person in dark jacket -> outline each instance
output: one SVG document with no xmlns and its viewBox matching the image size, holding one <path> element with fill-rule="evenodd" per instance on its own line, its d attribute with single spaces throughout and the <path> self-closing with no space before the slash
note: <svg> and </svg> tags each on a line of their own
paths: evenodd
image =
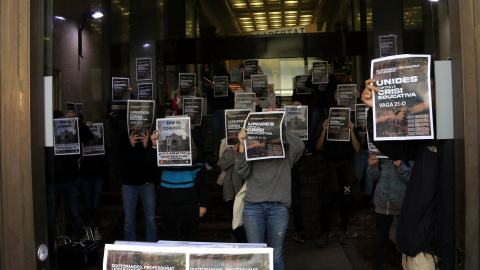
<svg viewBox="0 0 480 270">
<path fill-rule="evenodd" d="M 81 150 L 78 154 L 62 155 L 56 155 L 51 159 L 47 159 L 47 163 L 53 161 L 53 174 L 47 171 L 47 178 L 49 182 L 47 186 L 47 215 L 49 239 L 49 244 L 53 249 L 57 237 L 56 218 L 56 214 L 58 210 L 58 203 L 62 193 L 67 199 L 69 210 L 73 223 L 74 239 L 82 239 L 83 235 L 83 221 L 81 217 L 79 204 L 80 190 L 78 174 L 78 164 Z M 78 121 L 78 131 L 80 139 L 80 145 L 93 139 L 93 135 L 88 127 L 82 121 Z M 64 116 L 63 112 L 59 110 L 54 110 L 54 119 L 63 118 Z M 75 113 L 68 113 L 66 118 L 76 118 Z"/>
<path fill-rule="evenodd" d="M 156 171 L 160 178 L 160 183 L 158 193 L 158 207 L 161 218 L 165 236 L 165 240 L 177 241 L 181 240 L 186 241 L 196 241 L 197 235 L 199 218 L 203 217 L 207 213 L 208 193 L 206 179 L 206 169 L 204 163 L 196 163 L 196 146 L 191 138 L 193 166 L 181 166 L 159 167 Z M 149 155 L 151 164 L 156 164 L 156 145 L 159 138 L 157 131 L 154 131 L 151 137 L 152 144 Z M 181 235 L 177 232 L 180 225 Z"/>
<path fill-rule="evenodd" d="M 308 155 L 312 154 L 314 149 L 317 131 L 319 126 L 324 120 L 328 118 L 329 108 L 336 105 L 335 98 L 334 94 L 337 88 L 338 81 L 332 73 L 331 75 L 330 66 L 329 64 L 328 68 L 329 72 L 329 79 L 328 84 L 313 84 L 312 79 L 313 69 L 310 69 L 309 74 L 305 86 L 312 89 L 311 99 L 309 103 L 309 111 L 311 111 L 311 119 L 309 129 L 308 140 L 305 148 L 304 155 Z"/>
<path fill-rule="evenodd" d="M 124 231 L 126 241 L 136 241 L 135 223 L 136 217 L 136 210 L 139 196 L 140 197 L 145 215 L 146 229 L 146 242 L 157 242 L 157 229 L 155 221 L 155 206 L 156 202 L 155 185 L 155 178 L 152 173 L 153 169 L 151 165 L 148 161 L 149 134 L 134 134 L 133 131 L 130 135 L 130 144 L 124 157 L 122 164 L 125 169 L 125 176 L 123 180 L 122 193 L 123 203 L 125 216 Z"/>
<path fill-rule="evenodd" d="M 453 156 L 452 146 L 448 141 L 435 140 L 381 141 L 374 141 L 375 146 L 384 154 L 392 159 L 408 161 L 412 160 L 415 162 L 411 173 L 400 213 L 396 236 L 398 247 L 403 254 L 402 263 L 405 269 L 412 269 L 417 265 L 425 265 L 424 269 L 434 269 L 438 267 L 442 269 L 454 269 L 454 254 L 455 250 L 454 235 L 454 187 L 452 163 L 451 157 Z M 365 88 L 362 95 L 362 99 L 369 107 L 373 106 L 373 96 L 372 91 L 380 91 L 373 84 L 375 79 L 367 79 L 365 83 Z M 373 139 L 373 116 L 372 109 L 369 109 L 367 116 L 367 125 L 369 136 Z"/>
</svg>

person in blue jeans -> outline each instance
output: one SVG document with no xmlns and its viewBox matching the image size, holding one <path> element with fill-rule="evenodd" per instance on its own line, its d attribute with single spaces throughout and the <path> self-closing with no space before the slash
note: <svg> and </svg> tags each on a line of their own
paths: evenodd
<svg viewBox="0 0 480 270">
<path fill-rule="evenodd" d="M 293 166 L 302 156 L 304 149 L 303 141 L 295 134 L 286 130 L 282 125 L 284 137 L 283 139 L 285 152 L 285 158 L 266 159 L 251 161 L 246 161 L 244 141 L 247 137 L 246 128 L 242 128 L 238 135 L 238 138 L 240 143 L 239 152 L 236 156 L 235 163 L 235 169 L 242 179 L 247 179 L 247 189 L 244 201 L 243 222 L 246 235 L 249 243 L 263 243 L 265 239 L 265 231 L 267 238 L 267 246 L 273 248 L 273 252 L 274 270 L 284 270 L 283 244 L 288 226 L 289 218 L 289 214 L 288 207 L 292 205 L 291 190 L 291 170 Z"/>
<path fill-rule="evenodd" d="M 393 161 L 385 158 L 380 159 L 374 155 L 371 155 L 368 160 L 369 163 L 367 171 L 368 175 L 377 183 L 374 196 L 375 212 L 375 219 L 376 223 L 375 230 L 374 256 L 373 265 L 373 270 L 378 270 L 382 269 L 385 259 L 390 229 L 394 217 L 399 215 L 406 189 L 414 163 L 412 160 L 407 163 L 400 160 Z"/>
<path fill-rule="evenodd" d="M 122 194 L 125 218 L 124 225 L 124 236 L 126 241 L 136 241 L 135 223 L 136 217 L 136 210 L 139 196 L 142 204 L 145 216 L 146 228 L 146 242 L 157 242 L 157 228 L 155 220 L 155 207 L 156 203 L 155 184 L 152 165 L 148 161 L 149 134 L 134 134 L 133 131 L 130 135 L 130 146 L 125 157 L 123 165 L 125 168 L 125 172 L 122 189 Z"/>
</svg>

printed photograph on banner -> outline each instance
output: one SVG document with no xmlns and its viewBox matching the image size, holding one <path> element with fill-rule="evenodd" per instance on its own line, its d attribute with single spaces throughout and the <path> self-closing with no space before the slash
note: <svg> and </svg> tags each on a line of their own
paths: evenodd
<svg viewBox="0 0 480 270">
<path fill-rule="evenodd" d="M 201 98 L 184 98 L 183 105 L 183 109 L 184 115 L 189 116 L 191 120 L 191 125 L 196 126 L 197 126 L 201 125 L 202 121 L 202 117 L 203 99 Z"/>
<path fill-rule="evenodd" d="M 266 75 L 251 75 L 251 84 L 252 92 L 256 94 L 256 97 L 261 98 L 266 98 L 268 95 L 267 89 L 269 88 L 268 80 L 268 76 Z"/>
<path fill-rule="evenodd" d="M 223 97 L 228 96 L 228 76 L 214 76 L 214 83 L 213 81 L 214 89 L 214 97 Z"/>
<path fill-rule="evenodd" d="M 327 84 L 329 80 L 328 79 L 328 62 L 326 61 L 319 61 L 317 62 L 313 62 L 312 85 L 313 84 Z"/>
<path fill-rule="evenodd" d="M 191 269 L 219 269 L 244 270 L 250 269 L 261 270 L 268 270 L 273 269 L 270 259 L 270 254 L 266 253 L 257 253 L 263 249 L 257 249 L 255 253 L 249 253 L 242 249 L 241 254 L 233 253 L 221 253 L 212 254 L 212 252 L 204 253 L 198 253 L 194 251 L 190 253 L 189 264 Z"/>
<path fill-rule="evenodd" d="M 434 134 L 431 89 L 430 72 L 430 55 L 397 55 L 372 60 L 371 69 L 371 77 L 377 81 L 373 84 L 381 90 L 374 93 L 373 103 L 374 125 L 374 141 L 399 140 L 430 139 L 434 139 Z"/>
<path fill-rule="evenodd" d="M 225 130 L 227 145 L 229 148 L 239 143 L 238 134 L 241 130 L 248 115 L 251 111 L 248 109 L 225 109 Z"/>
<path fill-rule="evenodd" d="M 148 80 L 152 80 L 152 71 L 151 58 L 137 58 L 136 61 L 136 80 L 139 81 Z"/>
<path fill-rule="evenodd" d="M 66 111 L 67 115 L 69 113 L 75 113 L 75 103 L 71 102 L 66 102 Z"/>
<path fill-rule="evenodd" d="M 250 59 L 249 60 L 245 60 L 244 64 L 243 79 L 244 80 L 249 80 L 251 79 L 251 75 L 257 75 L 258 73 L 258 60 Z"/>
<path fill-rule="evenodd" d="M 91 125 L 87 125 L 94 137 L 95 138 L 87 143 L 83 143 L 82 146 L 82 152 L 83 156 L 105 155 L 104 132 L 103 127 L 103 123 L 94 123 Z"/>
<path fill-rule="evenodd" d="M 286 120 L 286 125 L 287 129 L 298 135 L 302 140 L 308 140 L 308 106 L 285 106 Z"/>
<path fill-rule="evenodd" d="M 190 117 L 184 116 L 186 117 L 162 118 L 156 119 L 156 130 L 158 131 L 159 139 L 157 142 L 157 166 L 190 166 L 192 163 Z"/>
<path fill-rule="evenodd" d="M 356 84 L 338 84 L 337 87 L 337 103 L 339 107 L 346 107 L 350 108 L 350 110 L 354 111 L 357 99 L 357 93 Z"/>
<path fill-rule="evenodd" d="M 390 56 L 397 55 L 397 53 L 396 36 L 392 35 L 388 35 L 390 36 L 379 36 L 379 43 L 380 57 L 385 57 Z"/>
<path fill-rule="evenodd" d="M 367 138 L 368 150 L 370 154 L 376 156 L 378 158 L 388 158 L 387 156 L 381 153 L 371 141 L 367 131 Z"/>
<path fill-rule="evenodd" d="M 129 100 L 127 106 L 127 118 L 128 132 L 129 138 L 133 132 L 133 134 L 151 134 L 148 132 L 151 132 L 154 118 L 155 106 L 155 102 L 151 101 Z"/>
<path fill-rule="evenodd" d="M 130 86 L 129 78 L 121 77 L 112 77 L 112 100 L 116 101 L 117 100 L 129 100 L 130 98 L 130 93 L 128 90 L 129 84 Z"/>
<path fill-rule="evenodd" d="M 329 114 L 329 120 L 330 120 L 327 132 L 327 140 L 334 141 L 350 141 L 350 131 L 348 125 L 350 121 L 350 108 L 340 107 L 331 107 Z"/>
<path fill-rule="evenodd" d="M 195 97 L 196 91 L 196 74 L 194 73 L 179 73 L 179 87 L 180 91 L 179 96 L 182 97 Z"/>
<path fill-rule="evenodd" d="M 78 118 L 59 118 L 57 119 L 53 119 L 53 124 L 54 132 L 53 130 L 54 138 L 54 155 L 67 155 L 80 154 L 80 142 L 78 122 Z"/>
<path fill-rule="evenodd" d="M 357 127 L 358 131 L 361 132 L 366 132 L 366 126 L 367 112 L 368 108 L 366 104 L 364 103 L 359 103 L 361 104 L 356 104 L 355 115 L 355 127 Z"/>
<path fill-rule="evenodd" d="M 138 99 L 141 100 L 154 100 L 153 97 L 153 83 L 141 83 L 139 84 L 138 85 Z"/>
<path fill-rule="evenodd" d="M 294 80 L 295 85 L 295 89 L 298 95 L 299 94 L 311 94 L 311 89 L 306 87 L 305 83 L 308 78 L 308 75 L 299 75 L 295 76 L 295 82 Z"/>
<path fill-rule="evenodd" d="M 246 161 L 275 158 L 284 158 L 285 156 L 282 138 L 282 128 L 285 112 L 271 111 L 269 112 L 250 113 L 247 118 L 244 124 L 244 128 L 247 128 L 247 137 L 244 141 Z"/>
<path fill-rule="evenodd" d="M 255 99 L 256 98 L 255 93 L 235 93 L 235 99 L 234 104 L 235 109 L 248 109 L 252 112 L 256 112 L 255 111 L 256 104 Z"/>
<path fill-rule="evenodd" d="M 112 270 L 123 269 L 121 270 L 142 269 L 187 269 L 187 254 L 185 251 L 181 252 L 180 248 L 147 246 L 133 245 L 118 245 L 106 244 L 105 247 L 103 265 L 103 269 Z"/>
</svg>

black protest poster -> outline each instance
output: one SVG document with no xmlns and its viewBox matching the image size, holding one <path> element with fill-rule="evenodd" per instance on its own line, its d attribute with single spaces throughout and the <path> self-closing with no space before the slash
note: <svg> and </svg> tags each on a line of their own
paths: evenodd
<svg viewBox="0 0 480 270">
<path fill-rule="evenodd" d="M 245 60 L 244 66 L 243 79 L 244 80 L 249 80 L 251 79 L 251 75 L 255 75 L 258 74 L 258 60 L 248 59 L 250 60 Z"/>
<path fill-rule="evenodd" d="M 214 97 L 223 97 L 228 96 L 228 76 L 214 76 L 214 84 L 213 82 L 214 88 Z"/>
<path fill-rule="evenodd" d="M 225 112 L 225 131 L 227 142 L 227 146 L 231 147 L 239 143 L 238 134 L 241 130 L 248 115 L 251 111 L 248 109 L 226 109 Z"/>
<path fill-rule="evenodd" d="M 128 100 L 130 97 L 130 91 L 129 93 L 128 88 L 130 85 L 129 78 L 121 77 L 112 77 L 112 99 L 113 101 L 122 100 Z"/>
<path fill-rule="evenodd" d="M 136 61 L 136 81 L 152 80 L 152 71 L 151 58 L 137 58 Z"/>
<path fill-rule="evenodd" d="M 391 35 L 389 36 L 379 36 L 379 43 L 380 57 L 385 57 L 390 56 L 397 55 L 397 53 L 396 36 Z"/>
<path fill-rule="evenodd" d="M 82 146 L 82 155 L 85 156 L 103 155 L 105 154 L 104 133 L 103 127 L 103 123 L 95 123 L 91 125 L 87 125 L 90 130 L 94 136 L 94 139 L 90 141 L 87 143 L 83 143 Z"/>
<path fill-rule="evenodd" d="M 299 75 L 295 76 L 295 87 L 297 94 L 311 94 L 311 89 L 306 87 L 305 83 L 308 78 L 308 75 Z"/>
<path fill-rule="evenodd" d="M 128 131 L 129 137 L 132 133 L 135 134 L 143 134 L 147 135 L 151 130 L 153 123 L 155 107 L 155 102 L 151 101 L 129 100 L 127 106 L 127 119 Z"/>
<path fill-rule="evenodd" d="M 180 73 L 179 76 L 179 86 L 180 92 L 179 96 L 182 97 L 194 97 L 196 92 L 196 74 L 194 73 Z"/>
<path fill-rule="evenodd" d="M 312 85 L 313 84 L 327 84 L 328 82 L 328 62 L 326 61 L 319 61 L 317 62 L 313 62 Z"/>
<path fill-rule="evenodd" d="M 350 130 L 348 124 L 350 121 L 350 108 L 340 107 L 331 107 L 329 114 L 329 120 L 330 120 L 327 132 L 327 140 L 334 141 L 350 141 Z"/>
<path fill-rule="evenodd" d="M 191 120 L 191 125 L 197 126 L 201 125 L 202 121 L 202 117 L 203 99 L 201 98 L 184 98 L 183 103 L 183 109 L 184 115 L 190 116 Z"/>
<path fill-rule="evenodd" d="M 255 93 L 258 98 L 264 98 L 268 96 L 268 94 L 266 90 L 269 88 L 268 80 L 268 76 L 266 75 L 251 75 L 251 84 L 252 92 Z"/>
<path fill-rule="evenodd" d="M 338 102 L 338 106 L 341 107 L 346 107 L 350 108 L 351 111 L 355 110 L 356 100 L 357 100 L 356 91 L 356 85 L 354 84 L 338 84 L 337 86 Z"/>
<path fill-rule="evenodd" d="M 284 116 L 284 112 L 272 111 L 268 112 L 250 113 L 245 121 L 244 126 L 247 130 L 247 137 L 244 141 L 245 152 L 247 161 L 276 158 L 284 158 L 285 155 L 282 138 L 282 128 Z"/>
<path fill-rule="evenodd" d="M 143 84 L 138 84 L 138 99 L 141 100 L 153 100 L 153 83 L 141 83 Z"/>
<path fill-rule="evenodd" d="M 252 111 L 250 112 L 255 112 L 255 106 L 256 108 L 255 99 L 255 93 L 235 93 L 235 102 L 234 100 L 235 105 L 235 109 L 248 109 Z"/>
</svg>

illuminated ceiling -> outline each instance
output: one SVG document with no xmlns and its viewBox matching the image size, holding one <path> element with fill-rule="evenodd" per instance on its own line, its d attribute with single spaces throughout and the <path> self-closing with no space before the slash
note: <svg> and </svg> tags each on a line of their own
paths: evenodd
<svg viewBox="0 0 480 270">
<path fill-rule="evenodd" d="M 348 9 L 351 3 L 351 0 L 199 0 L 200 7 L 206 19 L 212 26 L 216 27 L 220 35 L 229 35 L 255 31 L 263 31 L 273 29 L 301 26 L 312 24 L 317 24 L 319 30 L 331 31 L 336 21 L 344 20 L 348 15 Z"/>
</svg>

